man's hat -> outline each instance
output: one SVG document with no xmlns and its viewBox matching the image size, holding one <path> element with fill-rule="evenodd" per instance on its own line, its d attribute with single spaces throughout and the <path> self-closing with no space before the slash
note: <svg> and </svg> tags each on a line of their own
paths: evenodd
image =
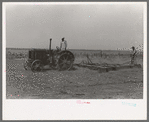
<svg viewBox="0 0 149 122">
<path fill-rule="evenodd" d="M 133 46 L 130 48 L 134 50 L 136 48 Z"/>
<path fill-rule="evenodd" d="M 64 40 L 64 37 L 61 39 Z"/>
</svg>

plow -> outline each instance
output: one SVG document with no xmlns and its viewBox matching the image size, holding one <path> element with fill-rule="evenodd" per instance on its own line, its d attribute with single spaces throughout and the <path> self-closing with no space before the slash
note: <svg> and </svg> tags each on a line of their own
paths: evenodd
<svg viewBox="0 0 149 122">
<path fill-rule="evenodd" d="M 130 63 L 133 61 L 129 61 L 122 64 L 113 64 L 101 63 L 103 64 L 97 63 L 93 63 L 91 59 L 90 59 L 88 55 L 86 56 L 87 60 L 84 60 L 77 64 L 73 64 L 76 66 L 86 68 L 93 70 L 96 70 L 100 73 L 104 72 L 115 71 L 121 69 L 138 68 L 141 68 L 141 64 Z"/>
</svg>

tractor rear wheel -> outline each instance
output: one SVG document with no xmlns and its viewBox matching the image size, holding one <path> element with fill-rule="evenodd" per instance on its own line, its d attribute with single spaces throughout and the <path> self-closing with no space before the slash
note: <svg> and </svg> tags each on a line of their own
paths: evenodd
<svg viewBox="0 0 149 122">
<path fill-rule="evenodd" d="M 33 61 L 33 62 L 31 66 L 31 70 L 34 72 L 39 72 L 43 70 L 43 65 L 41 61 L 40 60 L 37 60 Z"/>
<path fill-rule="evenodd" d="M 71 69 L 73 65 L 74 59 L 73 55 L 66 53 L 63 54 L 59 56 L 61 57 L 59 57 L 57 66 L 58 70 L 70 70 Z"/>
</svg>

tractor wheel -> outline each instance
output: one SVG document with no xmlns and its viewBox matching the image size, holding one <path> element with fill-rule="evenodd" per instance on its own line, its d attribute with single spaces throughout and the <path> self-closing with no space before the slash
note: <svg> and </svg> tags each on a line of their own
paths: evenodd
<svg viewBox="0 0 149 122">
<path fill-rule="evenodd" d="M 59 56 L 61 57 L 59 57 L 57 66 L 58 70 L 70 70 L 71 69 L 73 65 L 74 59 L 73 55 L 66 53 L 63 54 Z"/>
<path fill-rule="evenodd" d="M 43 70 L 43 65 L 41 61 L 40 60 L 37 60 L 33 61 L 33 62 L 31 66 L 31 70 L 34 72 L 39 72 Z"/>
<path fill-rule="evenodd" d="M 24 64 L 24 69 L 27 70 L 28 68 L 28 62 L 26 60 Z"/>
<path fill-rule="evenodd" d="M 31 61 L 29 60 L 25 60 L 24 65 L 24 69 L 27 70 L 31 67 Z"/>
</svg>

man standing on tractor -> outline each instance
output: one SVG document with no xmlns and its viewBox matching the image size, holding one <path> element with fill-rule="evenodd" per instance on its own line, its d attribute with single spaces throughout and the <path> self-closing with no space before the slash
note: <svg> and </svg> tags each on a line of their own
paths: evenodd
<svg viewBox="0 0 149 122">
<path fill-rule="evenodd" d="M 63 39 L 65 38 L 62 38 L 62 42 L 60 44 L 60 50 L 66 50 L 67 46 L 67 41 Z"/>
</svg>

